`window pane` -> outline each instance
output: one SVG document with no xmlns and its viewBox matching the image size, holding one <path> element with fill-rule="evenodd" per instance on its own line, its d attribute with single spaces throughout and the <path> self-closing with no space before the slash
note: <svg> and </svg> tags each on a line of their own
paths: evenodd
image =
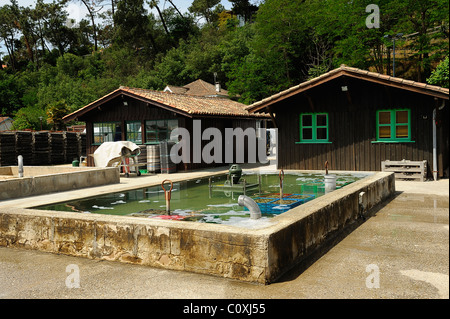
<svg viewBox="0 0 450 319">
<path fill-rule="evenodd" d="M 308 126 L 312 126 L 312 115 L 306 114 L 307 115 L 302 115 L 302 125 L 303 127 Z"/>
<path fill-rule="evenodd" d="M 389 126 L 380 126 L 379 129 L 379 138 L 390 138 L 391 136 L 391 127 Z"/>
<path fill-rule="evenodd" d="M 159 141 L 163 141 L 167 140 L 170 136 L 168 136 L 167 131 L 168 130 L 160 130 L 158 133 Z"/>
<path fill-rule="evenodd" d="M 155 131 L 157 129 L 156 125 L 156 121 L 146 121 L 146 130 L 149 131 Z"/>
<path fill-rule="evenodd" d="M 114 141 L 121 141 L 122 139 L 121 131 L 121 127 L 120 123 L 112 123 L 111 126 L 111 131 L 112 129 L 111 135 L 115 136 L 113 137 Z"/>
<path fill-rule="evenodd" d="M 311 140 L 312 138 L 312 128 L 303 128 L 302 131 L 302 139 L 305 140 Z"/>
<path fill-rule="evenodd" d="M 399 125 L 397 126 L 396 127 L 396 137 L 399 138 L 408 138 L 408 126 L 406 125 Z"/>
<path fill-rule="evenodd" d="M 178 120 L 169 120 L 168 123 L 168 138 L 170 138 L 170 135 L 172 131 L 178 127 Z M 173 141 L 176 142 L 178 142 L 178 137 L 175 137 Z"/>
<path fill-rule="evenodd" d="M 408 111 L 396 111 L 396 123 L 400 123 L 407 124 L 408 122 Z"/>
<path fill-rule="evenodd" d="M 390 112 L 379 112 L 379 124 L 390 124 L 391 122 L 390 118 L 391 114 Z"/>
<path fill-rule="evenodd" d="M 164 120 L 158 120 L 157 122 L 157 126 L 159 130 L 165 129 L 166 127 L 167 122 Z"/>
<path fill-rule="evenodd" d="M 104 142 L 119 141 L 121 140 L 121 128 L 120 123 L 95 123 L 93 124 L 94 132 L 94 143 L 96 144 L 100 144 Z"/>
<path fill-rule="evenodd" d="M 317 128 L 317 139 L 320 140 L 326 140 L 327 138 L 327 128 Z"/>
<path fill-rule="evenodd" d="M 126 139 L 133 142 L 140 143 L 142 142 L 141 127 L 141 123 L 139 122 L 127 122 L 126 125 L 127 129 L 126 134 L 127 134 L 127 138 Z"/>
<path fill-rule="evenodd" d="M 155 131 L 147 131 L 146 136 L 146 142 L 150 143 L 154 142 L 158 142 L 157 135 Z"/>
<path fill-rule="evenodd" d="M 316 116 L 316 125 L 319 126 L 327 126 L 327 115 L 325 114 L 320 114 Z"/>
<path fill-rule="evenodd" d="M 132 132 L 127 134 L 127 140 L 130 141 L 140 143 L 142 142 L 141 133 L 139 132 Z"/>
<path fill-rule="evenodd" d="M 168 125 L 168 129 L 171 131 L 176 128 L 178 127 L 178 120 L 169 120 L 167 121 Z"/>
</svg>

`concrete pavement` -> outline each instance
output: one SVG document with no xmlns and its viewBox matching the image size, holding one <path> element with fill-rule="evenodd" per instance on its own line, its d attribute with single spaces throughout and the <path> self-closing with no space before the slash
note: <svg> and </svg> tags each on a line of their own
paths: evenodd
<svg viewBox="0 0 450 319">
<path fill-rule="evenodd" d="M 266 286 L 257 285 L 204 275 L 173 271 L 115 262 L 100 261 L 32 251 L 0 247 L 0 298 L 129 298 L 192 299 L 215 298 L 221 299 L 248 298 L 262 299 L 281 298 L 362 298 L 387 299 L 412 298 L 429 299 L 449 298 L 449 188 L 448 178 L 435 182 L 396 182 L 397 196 L 378 209 L 372 216 L 325 253 L 312 261 L 309 267 L 296 267 L 276 283 Z M 79 278 L 79 288 L 76 288 L 76 278 Z"/>
</svg>

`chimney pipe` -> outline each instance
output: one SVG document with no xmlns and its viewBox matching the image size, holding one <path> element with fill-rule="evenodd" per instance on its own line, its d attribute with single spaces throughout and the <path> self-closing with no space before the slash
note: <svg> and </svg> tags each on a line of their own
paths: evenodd
<svg viewBox="0 0 450 319">
<path fill-rule="evenodd" d="M 214 80 L 216 92 L 220 92 L 221 91 L 221 87 L 219 82 L 217 80 L 217 72 L 214 72 Z"/>
</svg>

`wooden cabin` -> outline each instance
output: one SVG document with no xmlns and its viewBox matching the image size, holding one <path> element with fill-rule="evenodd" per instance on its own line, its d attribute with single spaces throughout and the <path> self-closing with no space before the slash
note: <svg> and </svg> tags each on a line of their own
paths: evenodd
<svg viewBox="0 0 450 319">
<path fill-rule="evenodd" d="M 324 163 L 328 161 L 330 170 L 367 171 L 380 171 L 382 162 L 387 160 L 394 161 L 427 161 L 427 174 L 429 178 L 436 174 L 440 177 L 449 177 L 449 167 L 449 89 L 366 71 L 342 65 L 338 68 L 309 81 L 300 84 L 248 106 L 247 110 L 252 113 L 265 112 L 270 114 L 274 125 L 278 130 L 278 169 L 324 170 Z M 435 148 L 436 157 L 432 156 Z"/>
<path fill-rule="evenodd" d="M 268 117 L 264 114 L 251 114 L 245 109 L 245 105 L 228 99 L 213 97 L 204 97 L 126 87 L 121 87 L 116 90 L 64 117 L 64 121 L 81 121 L 86 123 L 86 146 L 88 161 L 88 166 L 94 166 L 93 157 L 88 155 L 93 153 L 103 142 L 112 141 L 130 141 L 142 147 L 159 144 L 159 142 L 170 140 L 170 132 L 177 127 L 182 127 L 188 130 L 193 138 L 193 126 L 194 120 L 201 120 L 202 130 L 213 127 L 219 129 L 225 139 L 225 128 L 235 128 L 239 127 L 243 129 L 250 127 L 256 128 L 264 126 L 264 122 Z M 220 163 L 213 162 L 209 164 L 204 162 L 198 163 L 193 160 L 194 153 L 191 151 L 189 163 L 182 162 L 177 165 L 177 170 L 189 170 L 198 168 L 233 164 L 226 162 L 224 149 Z M 202 148 L 210 141 L 202 141 Z M 191 139 L 191 150 L 193 148 Z M 225 146 L 225 141 L 221 144 Z"/>
<path fill-rule="evenodd" d="M 11 128 L 13 124 L 13 119 L 9 117 L 0 117 L 0 131 L 9 131 Z"/>
</svg>

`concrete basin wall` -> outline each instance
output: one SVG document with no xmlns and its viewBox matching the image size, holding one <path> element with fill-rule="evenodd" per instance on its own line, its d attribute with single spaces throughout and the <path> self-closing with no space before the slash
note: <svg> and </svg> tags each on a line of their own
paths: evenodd
<svg viewBox="0 0 450 319">
<path fill-rule="evenodd" d="M 123 217 L 108 215 L 42 211 L 30 209 L 10 209 L 0 212 L 0 246 L 32 249 L 75 256 L 146 265 L 155 267 L 209 274 L 249 281 L 264 282 L 266 268 L 267 238 L 226 226 L 163 220 L 159 221 L 133 217 Z"/>
<path fill-rule="evenodd" d="M 120 174 L 118 168 L 92 168 L 62 167 L 24 167 L 24 177 L 21 178 L 17 177 L 18 171 L 17 167 L 0 167 L 0 175 L 8 176 L 10 178 L 4 179 L 0 179 L 0 200 L 47 194 L 57 192 L 85 188 L 116 183 L 120 183 Z"/>
<path fill-rule="evenodd" d="M 273 230 L 268 239 L 268 266 L 267 281 L 273 282 L 294 266 L 304 261 L 314 253 L 333 242 L 338 236 L 342 234 L 354 224 L 360 222 L 369 217 L 369 212 L 373 207 L 391 197 L 395 192 L 395 176 L 390 173 L 379 173 L 356 182 L 299 206 L 281 215 L 277 228 Z"/>
<path fill-rule="evenodd" d="M 135 217 L 60 212 L 18 208 L 5 208 L 0 211 L 0 246 L 25 248 L 84 257 L 125 262 L 170 269 L 202 273 L 264 284 L 272 283 L 292 267 L 304 260 L 366 214 L 369 209 L 393 195 L 395 191 L 394 173 L 377 173 L 298 207 L 272 219 L 272 226 L 260 229 L 247 229 L 223 225 L 178 221 L 158 220 Z"/>
</svg>

